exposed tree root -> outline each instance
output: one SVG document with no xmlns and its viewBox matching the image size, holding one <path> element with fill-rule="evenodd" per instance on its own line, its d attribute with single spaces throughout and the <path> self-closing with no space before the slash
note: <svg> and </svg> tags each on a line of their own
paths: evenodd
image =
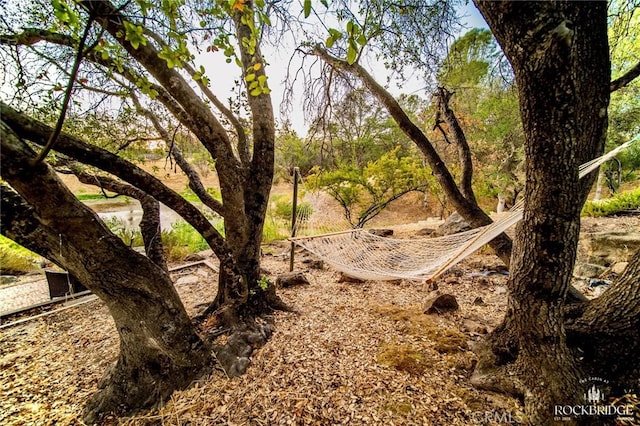
<svg viewBox="0 0 640 426">
<path fill-rule="evenodd" d="M 142 360 L 138 355 L 130 356 L 121 354 L 118 360 L 102 379 L 99 385 L 99 391 L 92 396 L 85 406 L 83 417 L 86 424 L 90 425 L 98 423 L 107 414 L 124 415 L 148 409 L 167 401 L 174 391 L 188 387 L 194 381 L 209 373 L 211 368 L 207 351 L 202 352 L 202 348 L 194 348 L 189 364 L 177 367 L 171 357 L 158 351 L 155 357 L 146 357 Z"/>
</svg>

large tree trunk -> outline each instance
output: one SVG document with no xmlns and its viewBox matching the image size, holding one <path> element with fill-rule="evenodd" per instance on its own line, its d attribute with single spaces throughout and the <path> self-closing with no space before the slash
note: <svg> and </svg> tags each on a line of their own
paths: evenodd
<svg viewBox="0 0 640 426">
<path fill-rule="evenodd" d="M 166 400 L 175 389 L 184 388 L 207 371 L 212 360 L 209 350 L 196 333 L 166 271 L 145 257 L 128 248 L 118 237 L 112 234 L 93 212 L 75 198 L 46 163 L 32 164 L 35 153 L 2 122 L 0 127 L 2 176 L 16 192 L 5 186 L 2 191 L 2 233 L 32 250 L 54 261 L 75 276 L 106 304 L 113 318 L 120 337 L 120 352 L 117 363 L 107 373 L 100 384 L 100 389 L 87 404 L 85 418 L 88 423 L 94 423 L 102 413 L 128 411 L 148 407 Z"/>
<path fill-rule="evenodd" d="M 579 348 L 589 376 L 605 377 L 610 381 L 613 387 L 612 391 L 618 394 L 625 393 L 638 393 L 640 389 L 640 363 L 636 361 L 640 359 L 640 248 L 635 253 L 624 272 L 614 284 L 601 296 L 589 303 L 581 304 L 568 313 L 567 326 L 568 339 L 571 347 Z"/>
<path fill-rule="evenodd" d="M 127 39 L 124 24 L 129 18 L 106 0 L 80 1 L 80 4 L 112 37 L 166 89 L 170 89 L 172 98 L 163 102 L 169 109 L 186 112 L 191 120 L 186 123 L 216 162 L 223 204 L 217 207 L 224 218 L 226 245 L 230 251 L 233 268 L 220 268 L 218 296 L 207 312 L 225 310 L 225 322 L 239 320 L 241 316 L 252 317 L 282 306 L 272 285 L 266 294 L 259 285 L 260 275 L 260 248 L 265 215 L 273 177 L 275 132 L 273 110 L 268 91 L 255 96 L 247 93 L 247 102 L 252 114 L 252 151 L 247 145 L 247 136 L 239 125 L 234 126 L 240 131 L 237 156 L 228 132 L 194 90 L 189 82 L 174 68 L 167 67 L 166 62 L 158 56 L 158 48 L 151 43 L 134 46 Z M 256 37 L 244 19 L 255 19 L 253 13 L 247 13 L 253 6 L 250 1 L 237 10 L 232 11 L 243 70 L 253 69 L 257 78 L 265 76 L 264 62 L 258 44 L 251 48 L 246 41 Z M 223 107 L 223 114 L 230 115 Z M 252 67 L 260 63 L 258 70 Z M 176 101 L 180 108 L 172 106 Z"/>
<path fill-rule="evenodd" d="M 526 173 L 525 214 L 518 232 L 512 260 L 508 314 L 503 323 L 490 338 L 489 344 L 494 350 L 483 353 L 474 380 L 476 384 L 524 393 L 529 423 L 537 424 L 551 424 L 554 405 L 583 403 L 579 380 L 585 376 L 576 358 L 568 347 L 564 322 L 565 302 L 575 260 L 580 223 L 580 211 L 593 180 L 593 175 L 580 181 L 578 177 L 578 165 L 602 153 L 606 130 L 610 75 L 606 21 L 606 3 L 556 2 L 492 2 L 476 1 L 478 6 L 513 66 L 519 92 L 521 114 L 525 133 Z M 517 374 L 510 384 L 506 374 L 499 377 L 496 372 Z M 489 370 L 492 365 L 504 364 L 496 371 Z"/>
</svg>

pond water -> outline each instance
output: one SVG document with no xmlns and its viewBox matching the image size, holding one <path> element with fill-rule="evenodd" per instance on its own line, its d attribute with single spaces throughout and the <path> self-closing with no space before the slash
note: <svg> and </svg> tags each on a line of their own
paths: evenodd
<svg viewBox="0 0 640 426">
<path fill-rule="evenodd" d="M 116 219 L 122 222 L 127 229 L 138 229 L 143 213 L 140 203 L 136 200 L 129 200 L 125 201 L 119 200 L 98 200 L 94 201 L 86 201 L 85 204 L 95 211 L 102 220 L 105 221 Z M 179 215 L 165 205 L 160 204 L 160 213 L 161 229 L 168 231 L 172 229 L 173 224 L 182 219 Z"/>
</svg>

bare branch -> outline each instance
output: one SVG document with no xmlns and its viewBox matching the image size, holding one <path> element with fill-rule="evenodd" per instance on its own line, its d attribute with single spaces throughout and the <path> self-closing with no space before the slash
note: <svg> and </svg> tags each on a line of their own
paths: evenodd
<svg viewBox="0 0 640 426">
<path fill-rule="evenodd" d="M 640 61 L 635 66 L 628 70 L 627 72 L 617 79 L 611 82 L 610 87 L 610 91 L 613 92 L 618 90 L 628 85 L 629 84 L 640 75 Z"/>
<path fill-rule="evenodd" d="M 452 132 L 454 142 L 458 150 L 458 158 L 461 165 L 460 190 L 467 200 L 474 203 L 476 202 L 475 196 L 472 187 L 473 165 L 471 157 L 471 151 L 467 142 L 465 134 L 456 117 L 454 112 L 449 105 L 449 101 L 453 93 L 440 86 L 434 95 L 438 112 L 436 119 L 437 125 L 439 127 L 440 116 L 444 118 L 444 121 Z"/>
<path fill-rule="evenodd" d="M 56 143 L 62 129 L 64 122 L 75 80 L 83 57 L 85 53 L 84 50 L 85 44 L 94 20 L 93 16 L 90 15 L 87 22 L 83 33 L 78 45 L 77 52 L 67 86 L 65 92 L 61 110 L 53 132 L 51 134 L 49 139 L 43 149 L 33 161 L 33 165 L 35 166 L 41 163 Z"/>
<path fill-rule="evenodd" d="M 143 107 L 134 93 L 132 93 L 131 97 L 138 112 L 142 114 L 150 120 L 156 130 L 160 135 L 162 139 L 170 150 L 169 155 L 172 155 L 178 165 L 183 171 L 189 179 L 189 186 L 203 203 L 217 213 L 224 217 L 225 213 L 224 207 L 222 203 L 212 197 L 206 190 L 197 172 L 183 156 L 179 147 L 172 143 L 173 139 L 161 123 L 158 117 L 151 111 Z"/>
</svg>

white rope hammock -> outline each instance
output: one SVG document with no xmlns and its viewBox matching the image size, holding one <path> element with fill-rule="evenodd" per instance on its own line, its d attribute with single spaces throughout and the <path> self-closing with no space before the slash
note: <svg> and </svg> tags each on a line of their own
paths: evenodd
<svg viewBox="0 0 640 426">
<path fill-rule="evenodd" d="M 520 201 L 507 213 L 489 225 L 464 232 L 435 238 L 413 239 L 398 239 L 377 236 L 360 228 L 311 236 L 289 238 L 293 243 L 314 254 L 337 270 L 353 277 L 365 280 L 387 280 L 404 279 L 420 281 L 434 279 L 521 220 L 523 216 L 523 201 Z M 606 154 L 580 166 L 579 173 L 580 178 L 585 176 L 637 140 L 636 137 Z"/>
</svg>

